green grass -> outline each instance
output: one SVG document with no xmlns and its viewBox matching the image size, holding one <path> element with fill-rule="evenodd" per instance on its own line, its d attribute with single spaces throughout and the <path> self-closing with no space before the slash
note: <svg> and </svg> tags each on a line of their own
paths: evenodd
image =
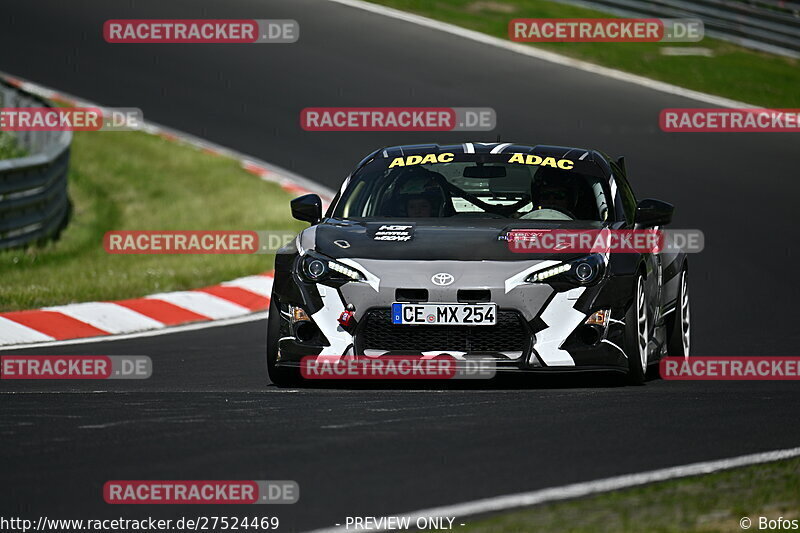
<svg viewBox="0 0 800 533">
<path fill-rule="evenodd" d="M 653 532 L 741 532 L 740 519 L 747 516 L 753 521 L 750 530 L 758 531 L 758 517 L 800 519 L 800 458 L 743 468 L 704 476 L 660 483 L 598 495 L 577 500 L 545 505 L 473 521 L 460 518 L 458 522 L 466 523 L 466 527 L 457 527 L 458 531 L 466 533 L 571 532 L 610 532 L 617 533 L 646 531 Z"/>
<path fill-rule="evenodd" d="M 16 158 L 22 157 L 26 155 L 26 151 L 20 147 L 18 145 L 15 138 L 10 133 L 0 131 L 0 160 Z"/>
<path fill-rule="evenodd" d="M 44 246 L 0 252 L 0 310 L 17 310 L 74 302 L 119 299 L 141 296 L 155 292 L 197 288 L 237 277 L 271 270 L 273 261 L 272 255 L 114 255 L 106 253 L 102 245 L 105 232 L 111 230 L 247 230 L 299 231 L 305 225 L 292 219 L 289 208 L 290 195 L 277 186 L 246 172 L 233 160 L 209 155 L 189 146 L 182 145 L 140 132 L 75 132 L 69 176 L 69 190 L 74 206 L 73 218 L 60 240 Z"/>
<path fill-rule="evenodd" d="M 800 108 L 800 60 L 753 51 L 724 41 L 707 38 L 698 43 L 536 43 L 537 47 L 580 59 L 696 90 L 766 107 L 783 108 Z M 579 7 L 542 0 L 493 0 L 489 1 L 459 0 L 371 0 L 372 2 L 423 15 L 508 40 L 508 22 L 514 18 L 607 18 L 612 15 Z M 664 46 L 704 47 L 713 50 L 714 57 L 692 56 L 663 56 L 659 49 Z"/>
</svg>

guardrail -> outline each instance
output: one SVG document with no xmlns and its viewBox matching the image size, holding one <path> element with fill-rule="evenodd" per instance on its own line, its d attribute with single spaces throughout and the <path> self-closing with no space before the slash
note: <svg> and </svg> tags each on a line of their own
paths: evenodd
<svg viewBox="0 0 800 533">
<path fill-rule="evenodd" d="M 698 18 L 703 20 L 707 35 L 736 43 L 746 47 L 791 57 L 800 58 L 800 2 L 777 0 L 564 0 L 553 0 L 558 2 L 589 7 L 623 16 L 640 16 L 666 18 Z"/>
<path fill-rule="evenodd" d="M 70 131 L 28 131 L 14 133 L 18 144 L 28 155 L 19 158 L 0 160 L 0 250 L 57 239 L 68 223 L 71 213 L 71 204 L 67 192 L 67 176 L 72 136 Z M 9 85 L 0 78 L 0 107 L 52 107 L 50 103 L 44 99 Z"/>
</svg>

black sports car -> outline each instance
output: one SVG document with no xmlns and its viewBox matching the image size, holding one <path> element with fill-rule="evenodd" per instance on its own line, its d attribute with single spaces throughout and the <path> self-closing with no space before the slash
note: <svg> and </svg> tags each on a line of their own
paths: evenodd
<svg viewBox="0 0 800 533">
<path fill-rule="evenodd" d="M 681 250 L 579 252 L 561 249 L 529 251 L 511 246 L 524 232 L 611 232 L 659 228 L 671 222 L 673 206 L 655 199 L 637 201 L 626 176 L 624 160 L 613 160 L 597 150 L 504 143 L 466 143 L 458 145 L 420 145 L 383 148 L 367 156 L 344 182 L 324 215 L 320 198 L 312 194 L 292 200 L 293 217 L 312 223 L 290 245 L 278 250 L 268 324 L 267 363 L 271 380 L 280 387 L 300 383 L 300 359 L 309 356 L 335 358 L 448 355 L 458 359 L 491 358 L 499 371 L 621 370 L 631 383 L 643 383 L 648 367 L 664 355 L 688 356 L 690 333 L 687 256 Z"/>
</svg>

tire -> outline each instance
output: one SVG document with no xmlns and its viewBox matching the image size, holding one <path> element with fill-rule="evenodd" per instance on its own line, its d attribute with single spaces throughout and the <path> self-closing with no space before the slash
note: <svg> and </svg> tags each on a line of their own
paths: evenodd
<svg viewBox="0 0 800 533">
<path fill-rule="evenodd" d="M 634 385 L 642 385 L 645 381 L 647 370 L 647 346 L 649 337 L 648 330 L 648 319 L 646 311 L 646 300 L 644 290 L 644 279 L 641 274 L 637 276 L 633 301 L 626 314 L 625 341 L 625 350 L 628 360 L 628 367 L 627 383 Z"/>
<path fill-rule="evenodd" d="M 670 356 L 681 357 L 688 357 L 690 354 L 690 313 L 688 283 L 688 273 L 686 269 L 683 269 L 680 276 L 679 287 L 676 302 L 676 309 L 667 322 L 668 329 L 667 348 L 667 354 Z"/>
<path fill-rule="evenodd" d="M 270 381 L 278 387 L 285 387 L 290 388 L 302 385 L 303 379 L 298 368 L 284 367 L 278 367 L 276 364 L 278 353 L 278 341 L 280 337 L 280 313 L 274 298 L 271 298 L 268 316 L 266 357 L 267 361 L 267 370 Z"/>
</svg>

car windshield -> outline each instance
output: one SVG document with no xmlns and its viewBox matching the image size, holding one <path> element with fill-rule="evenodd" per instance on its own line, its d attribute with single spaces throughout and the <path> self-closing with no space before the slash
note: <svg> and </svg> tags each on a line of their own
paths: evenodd
<svg viewBox="0 0 800 533">
<path fill-rule="evenodd" d="M 609 205 L 606 180 L 593 163 L 532 153 L 476 154 L 436 152 L 400 156 L 378 157 L 354 174 L 333 212 L 334 217 L 347 219 L 456 217 L 606 221 Z"/>
</svg>

